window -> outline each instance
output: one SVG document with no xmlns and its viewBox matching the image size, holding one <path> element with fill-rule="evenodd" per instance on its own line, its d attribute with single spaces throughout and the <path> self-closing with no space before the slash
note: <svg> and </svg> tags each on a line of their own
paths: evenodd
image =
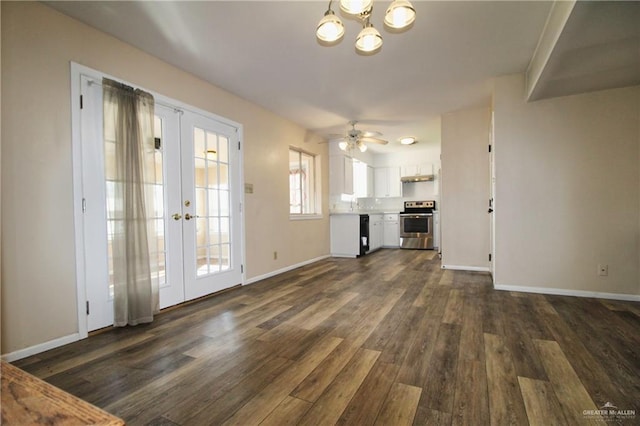
<svg viewBox="0 0 640 426">
<path fill-rule="evenodd" d="M 290 215 L 318 215 L 320 203 L 318 199 L 317 181 L 318 181 L 316 170 L 318 170 L 317 163 L 319 159 L 316 155 L 291 147 L 289 150 L 289 176 L 290 198 Z"/>
</svg>

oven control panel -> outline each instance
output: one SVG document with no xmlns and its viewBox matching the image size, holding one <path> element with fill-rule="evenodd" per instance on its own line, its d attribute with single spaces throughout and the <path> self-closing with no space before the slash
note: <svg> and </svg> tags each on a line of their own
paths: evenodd
<svg viewBox="0 0 640 426">
<path fill-rule="evenodd" d="M 407 201 L 404 203 L 405 207 L 405 209 L 420 208 L 427 208 L 434 209 L 435 207 L 435 201 L 431 200 L 427 201 Z"/>
</svg>

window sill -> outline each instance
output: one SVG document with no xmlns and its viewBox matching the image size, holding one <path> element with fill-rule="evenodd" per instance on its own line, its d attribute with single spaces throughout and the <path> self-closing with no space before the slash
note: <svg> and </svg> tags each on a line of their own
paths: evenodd
<svg viewBox="0 0 640 426">
<path fill-rule="evenodd" d="M 294 221 L 303 220 L 314 220 L 323 219 L 323 215 L 321 214 L 305 214 L 303 215 L 290 215 L 290 220 Z"/>
</svg>

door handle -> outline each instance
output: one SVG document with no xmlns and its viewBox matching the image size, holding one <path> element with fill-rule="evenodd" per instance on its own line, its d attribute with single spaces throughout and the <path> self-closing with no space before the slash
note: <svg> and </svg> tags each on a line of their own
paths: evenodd
<svg viewBox="0 0 640 426">
<path fill-rule="evenodd" d="M 182 217 L 182 215 L 178 213 L 176 213 L 172 215 L 172 218 L 176 221 L 180 220 Z"/>
<path fill-rule="evenodd" d="M 488 210 L 488 213 L 492 213 L 493 211 L 492 207 L 491 209 L 490 207 Z"/>
<path fill-rule="evenodd" d="M 197 215 L 191 215 L 188 213 L 186 213 L 184 217 L 187 221 L 191 219 L 194 219 L 198 217 Z"/>
</svg>

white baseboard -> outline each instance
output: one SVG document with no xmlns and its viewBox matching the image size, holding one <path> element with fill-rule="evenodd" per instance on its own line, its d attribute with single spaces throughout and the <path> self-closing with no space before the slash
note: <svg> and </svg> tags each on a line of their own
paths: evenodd
<svg viewBox="0 0 640 426">
<path fill-rule="evenodd" d="M 12 362 L 18 360 L 50 350 L 76 341 L 80 340 L 80 333 L 74 333 L 74 334 L 66 336 L 49 341 L 6 354 L 2 355 L 2 359 L 8 362 Z"/>
<path fill-rule="evenodd" d="M 640 301 L 640 295 L 598 292 L 577 290 L 573 290 L 541 287 L 531 287 L 507 285 L 493 285 L 496 290 L 532 293 L 555 295 L 594 298 L 617 300 L 626 301 Z"/>
<path fill-rule="evenodd" d="M 244 285 L 248 285 L 269 278 L 301 267 L 331 257 L 330 255 L 325 255 L 305 261 L 283 268 L 265 274 L 250 278 L 245 281 Z"/>
<path fill-rule="evenodd" d="M 457 270 L 465 271 L 482 272 L 490 272 L 490 268 L 488 267 L 467 266 L 455 265 L 442 265 L 441 267 L 442 269 Z"/>
<path fill-rule="evenodd" d="M 80 340 L 81 338 L 80 333 L 74 333 L 74 334 L 62 337 L 13 352 L 2 355 L 1 358 L 8 362 L 12 362 L 34 355 Z M 330 257 L 330 255 L 325 255 L 293 265 L 262 275 L 254 277 L 245 281 L 245 285 L 250 284 L 301 267 Z"/>
</svg>

